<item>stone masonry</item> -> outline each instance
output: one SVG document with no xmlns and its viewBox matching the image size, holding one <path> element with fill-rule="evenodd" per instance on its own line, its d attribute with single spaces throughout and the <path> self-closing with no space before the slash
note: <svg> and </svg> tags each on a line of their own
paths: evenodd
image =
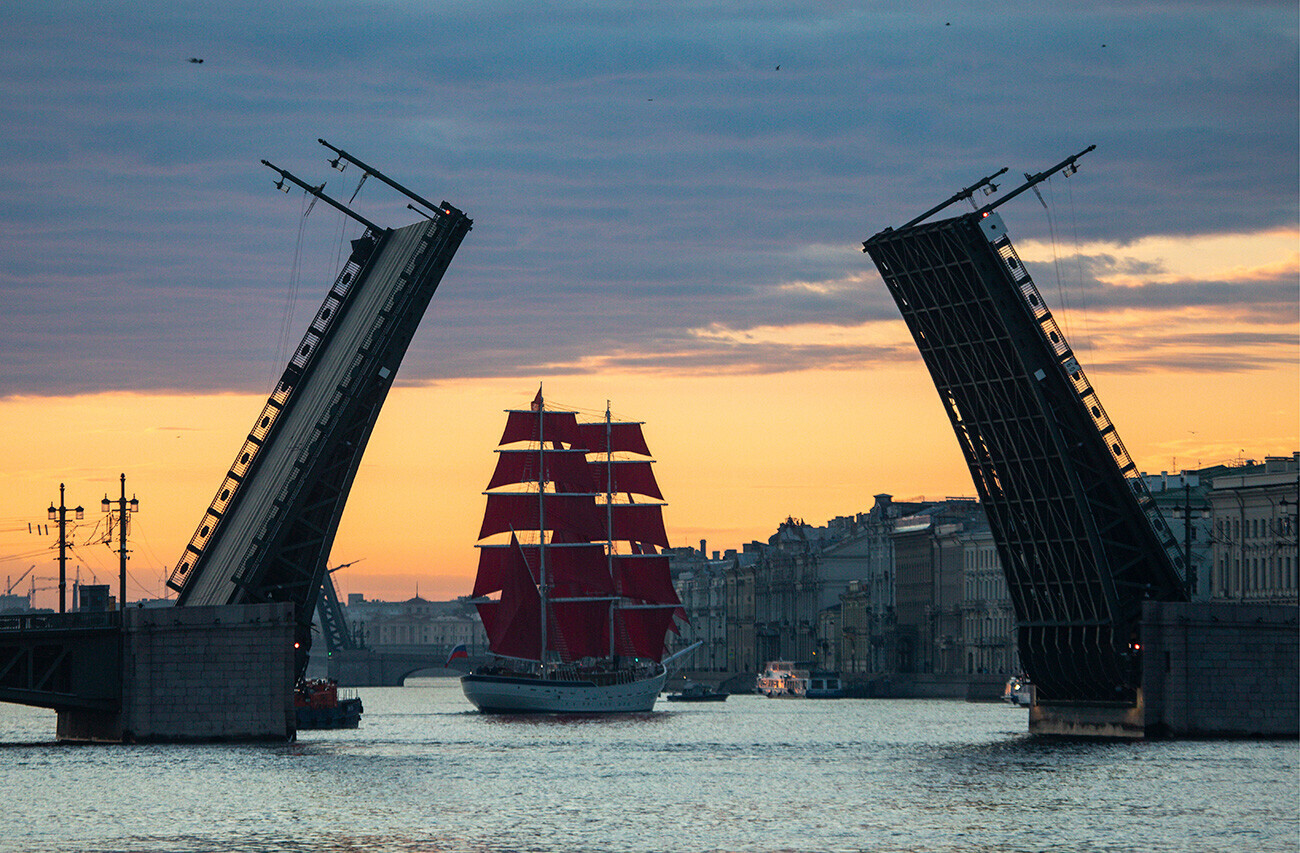
<svg viewBox="0 0 1300 853">
<path fill-rule="evenodd" d="M 1146 602 L 1142 626 L 1144 718 L 1147 736 L 1239 736 L 1296 737 L 1300 732 L 1300 609 L 1292 605 Z"/>
<path fill-rule="evenodd" d="M 121 711 L 117 713 L 60 711 L 58 718 L 58 739 L 77 741 L 200 741 L 287 740 L 295 736 L 293 605 L 288 602 L 250 605 L 130 609 L 124 611 Z"/>
</svg>

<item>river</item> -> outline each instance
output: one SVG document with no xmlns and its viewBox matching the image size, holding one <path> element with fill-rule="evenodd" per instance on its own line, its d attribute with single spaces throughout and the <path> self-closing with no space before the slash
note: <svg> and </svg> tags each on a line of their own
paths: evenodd
<svg viewBox="0 0 1300 853">
<path fill-rule="evenodd" d="M 453 679 L 420 679 L 403 688 L 361 689 L 366 713 L 358 730 L 301 732 L 296 744 L 73 746 L 53 744 L 53 713 L 0 703 L 0 851 L 475 851 L 998 851 L 1300 851 L 1300 745 L 1295 741 L 1101 742 L 1035 738 L 1026 734 L 1027 711 L 1004 705 L 922 700 L 771 700 L 749 694 L 710 704 L 659 703 L 652 713 L 604 717 L 496 717 L 475 714 Z"/>
</svg>

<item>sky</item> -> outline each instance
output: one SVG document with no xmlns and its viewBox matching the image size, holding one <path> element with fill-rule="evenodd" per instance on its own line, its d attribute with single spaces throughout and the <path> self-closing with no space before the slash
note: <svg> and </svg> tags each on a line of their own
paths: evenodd
<svg viewBox="0 0 1300 853">
<path fill-rule="evenodd" d="M 332 171 L 322 137 L 424 196 L 460 207 L 475 221 L 430 306 L 371 439 L 330 558 L 341 590 L 379 598 L 450 598 L 470 591 L 485 487 L 506 409 L 527 404 L 541 383 L 550 402 L 646 422 L 672 543 L 723 550 L 768 537 L 787 516 L 817 524 L 869 509 L 875 497 L 972 495 L 975 491 L 926 370 L 861 242 L 1005 166 L 1001 190 L 1093 144 L 1073 177 L 1056 177 L 999 208 L 1013 239 L 1140 468 L 1159 472 L 1300 450 L 1300 13 L 1293 2 L 931 4 L 806 2 L 535 5 L 497 2 L 47 3 L 0 5 L 0 301 L 0 580 L 33 569 L 15 592 L 48 586 L 58 570 L 45 515 L 61 484 L 89 511 L 73 533 L 75 572 L 103 583 L 116 577 L 117 556 L 102 539 L 101 496 L 117 497 L 121 473 L 142 507 L 132 523 L 129 598 L 157 596 L 359 228 L 330 207 L 276 191 L 265 158 L 389 228 L 415 221 L 401 196 L 355 169 Z"/>
</svg>

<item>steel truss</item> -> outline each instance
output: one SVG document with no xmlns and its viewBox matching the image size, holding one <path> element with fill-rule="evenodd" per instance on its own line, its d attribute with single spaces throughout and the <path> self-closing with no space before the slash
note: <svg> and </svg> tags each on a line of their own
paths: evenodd
<svg viewBox="0 0 1300 853">
<path fill-rule="evenodd" d="M 881 232 L 864 243 L 902 313 L 935 384 L 989 518 L 1016 612 L 1020 657 L 1038 690 L 1039 700 L 1133 702 L 1140 679 L 1138 630 L 1143 599 L 1186 600 L 1177 547 L 1126 450 L 995 214 L 987 209 L 951 219 Z"/>
</svg>

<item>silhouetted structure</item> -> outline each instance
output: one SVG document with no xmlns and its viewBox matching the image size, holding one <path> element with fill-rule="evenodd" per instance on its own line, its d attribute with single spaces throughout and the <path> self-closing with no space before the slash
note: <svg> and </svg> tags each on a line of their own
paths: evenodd
<svg viewBox="0 0 1300 853">
<path fill-rule="evenodd" d="M 263 161 L 281 175 L 276 187 L 294 183 L 367 226 L 364 235 L 352 242 L 352 252 L 263 409 L 167 584 L 179 592 L 178 606 L 288 601 L 295 605 L 299 677 L 305 671 L 311 640 L 311 623 L 325 573 L 325 564 L 350 487 L 379 411 L 429 301 L 472 221 L 445 202 L 435 206 L 322 140 L 338 156 L 332 163 L 345 159 L 397 189 L 418 204 L 424 220 L 396 230 L 378 227 L 284 171 Z"/>
<path fill-rule="evenodd" d="M 1141 682 L 1139 627 L 1143 600 L 1186 601 L 1178 547 L 1156 508 L 1139 473 L 1009 239 L 994 208 L 1059 171 L 1071 172 L 1080 153 L 1037 175 L 999 201 L 962 216 L 923 224 L 922 220 L 992 181 L 988 178 L 896 230 L 886 229 L 864 243 L 903 315 L 938 390 L 988 516 L 1016 612 L 1020 655 L 1044 702 L 1134 701 Z"/>
</svg>

